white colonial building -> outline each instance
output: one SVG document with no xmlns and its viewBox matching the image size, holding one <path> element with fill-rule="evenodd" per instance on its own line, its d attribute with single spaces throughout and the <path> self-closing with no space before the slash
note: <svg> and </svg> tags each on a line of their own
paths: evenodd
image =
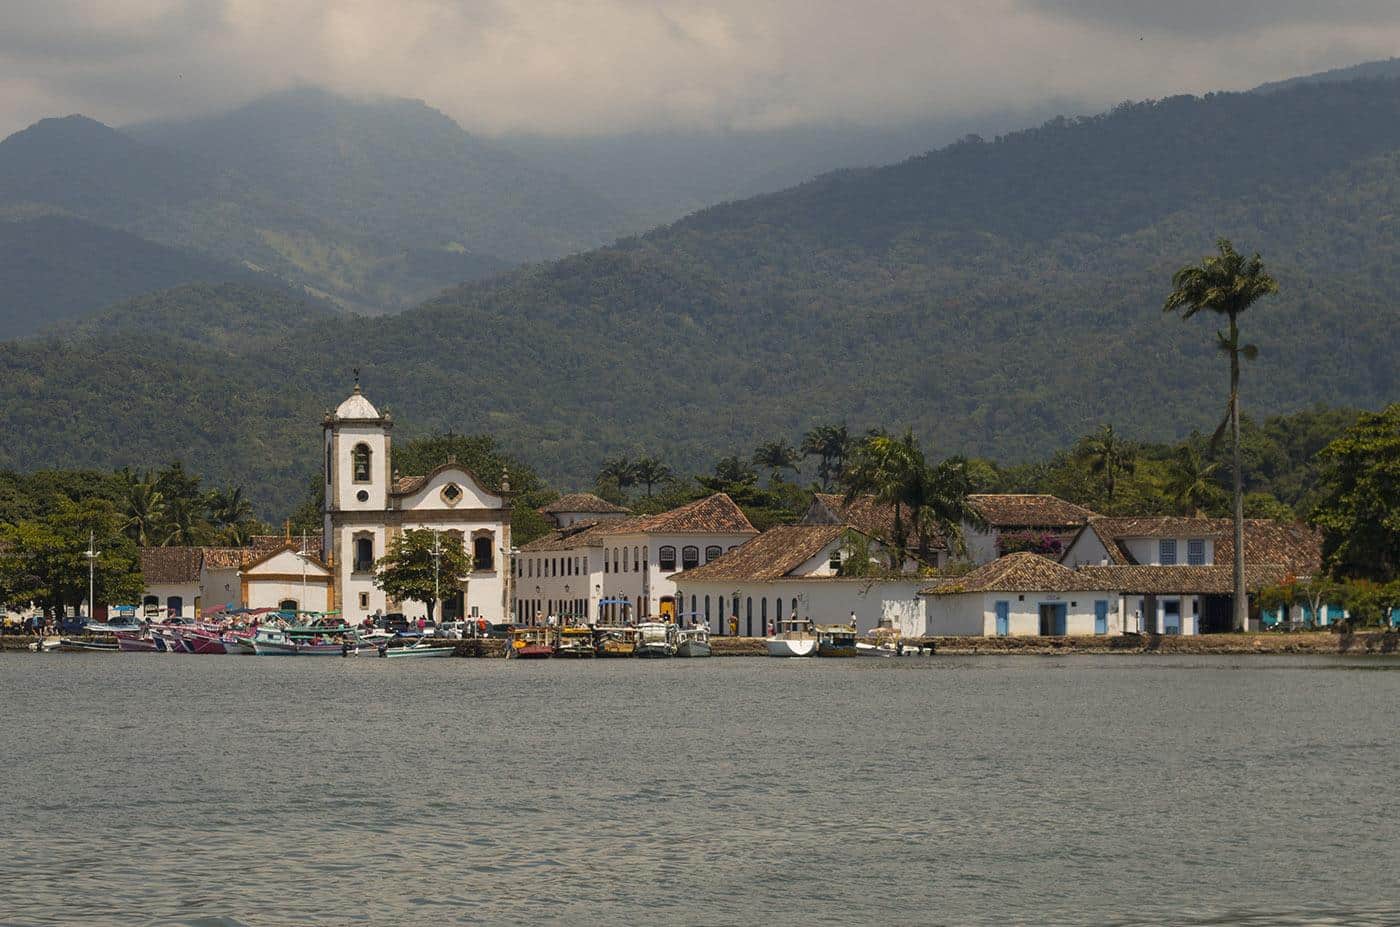
<svg viewBox="0 0 1400 927">
<path fill-rule="evenodd" d="M 614 620 L 667 614 L 678 616 L 687 611 L 677 599 L 671 573 L 712 560 L 758 534 L 731 497 L 720 492 L 654 516 L 631 516 L 597 497 L 582 493 L 569 495 L 542 510 L 559 527 L 519 549 L 514 562 L 515 620 L 520 623 L 542 623 L 550 616 L 591 622 L 603 617 Z"/>
<path fill-rule="evenodd" d="M 858 630 L 864 634 L 879 626 L 899 628 L 907 636 L 922 636 L 925 632 L 920 586 L 926 583 L 913 561 L 905 562 L 909 572 L 886 574 L 886 553 L 879 540 L 853 527 L 839 524 L 777 526 L 705 564 L 687 569 L 672 576 L 686 612 L 695 615 L 715 633 L 763 637 L 771 625 L 788 618 L 809 618 L 819 624 L 845 624 L 853 614 Z M 867 558 L 863 569 L 850 570 L 852 558 Z M 849 575 L 872 572 L 878 575 Z"/>
<path fill-rule="evenodd" d="M 469 469 L 449 459 L 427 474 L 405 477 L 391 471 L 391 415 L 378 412 L 356 385 L 351 395 L 323 418 L 325 499 L 322 559 L 331 573 L 334 605 L 351 624 L 377 613 L 401 612 L 414 619 L 427 611 L 423 603 L 391 601 L 374 583 L 376 561 L 383 557 L 391 540 L 404 531 L 422 529 L 439 532 L 442 543 L 462 545 L 472 558 L 473 569 L 468 577 L 443 577 L 442 621 L 472 615 L 497 623 L 508 620 L 511 599 L 509 562 L 511 505 L 508 480 L 502 474 L 501 489 L 493 492 Z"/>
</svg>

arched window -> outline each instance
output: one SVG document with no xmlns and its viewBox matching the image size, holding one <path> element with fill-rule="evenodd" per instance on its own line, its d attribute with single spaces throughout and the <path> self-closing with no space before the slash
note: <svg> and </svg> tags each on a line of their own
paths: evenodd
<svg viewBox="0 0 1400 927">
<path fill-rule="evenodd" d="M 603 573 L 608 574 L 610 570 L 610 563 L 608 553 L 605 549 L 604 554 L 603 561 L 604 559 L 603 568 L 604 566 Z"/>
<path fill-rule="evenodd" d="M 705 560 L 707 563 L 723 554 L 723 549 L 717 545 L 712 545 L 705 548 Z"/>
<path fill-rule="evenodd" d="M 372 570 L 374 561 L 373 538 L 369 535 L 357 535 L 354 541 L 353 571 L 362 573 Z"/>
<path fill-rule="evenodd" d="M 689 545 L 682 548 L 682 568 L 687 570 L 699 566 L 699 547 Z"/>
<path fill-rule="evenodd" d="M 706 624 L 709 627 L 711 623 L 711 600 L 708 594 L 704 598 L 704 612 Z M 720 621 L 718 630 L 722 634 L 722 621 Z"/>
<path fill-rule="evenodd" d="M 737 627 L 740 610 L 740 597 L 736 592 L 732 598 L 730 615 Z"/>
<path fill-rule="evenodd" d="M 296 613 L 299 609 L 299 604 L 297 600 L 293 599 L 284 599 L 279 602 L 278 611 L 286 613 Z"/>
<path fill-rule="evenodd" d="M 775 620 L 780 623 L 783 619 L 783 602 L 780 597 L 775 600 Z"/>
<path fill-rule="evenodd" d="M 746 600 L 746 636 L 753 637 L 753 600 L 749 596 Z"/>
<path fill-rule="evenodd" d="M 760 600 L 760 609 L 761 633 L 767 634 L 768 618 L 768 610 L 766 597 Z"/>
<path fill-rule="evenodd" d="M 615 547 L 612 551 L 612 560 L 613 572 L 616 574 L 619 570 L 618 553 L 618 549 Z"/>
<path fill-rule="evenodd" d="M 649 567 L 649 545 L 644 545 L 642 548 L 642 564 L 644 569 Z"/>
<path fill-rule="evenodd" d="M 621 558 L 622 572 L 629 572 L 629 567 L 628 553 L 626 548 L 622 548 L 621 553 Z"/>
<path fill-rule="evenodd" d="M 640 548 L 634 546 L 632 554 L 633 556 L 633 572 L 640 572 Z"/>
<path fill-rule="evenodd" d="M 791 608 L 790 615 L 794 620 L 799 617 L 798 600 L 795 596 L 791 601 Z"/>
<path fill-rule="evenodd" d="M 365 442 L 356 445 L 352 451 L 352 480 L 357 483 L 367 483 L 371 481 L 371 450 Z"/>
<path fill-rule="evenodd" d="M 676 549 L 674 546 L 666 545 L 659 548 L 658 557 L 658 561 L 659 569 L 665 573 L 674 572 L 676 568 Z"/>
<path fill-rule="evenodd" d="M 698 616 L 697 601 L 696 597 L 693 593 L 690 598 L 690 611 L 692 622 Z"/>
</svg>

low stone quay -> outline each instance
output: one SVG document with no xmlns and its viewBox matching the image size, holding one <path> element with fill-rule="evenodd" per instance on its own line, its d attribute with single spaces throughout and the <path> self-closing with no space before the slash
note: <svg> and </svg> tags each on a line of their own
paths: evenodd
<svg viewBox="0 0 1400 927">
<path fill-rule="evenodd" d="M 1274 633 L 1218 634 L 1193 636 L 1129 635 L 1106 637 L 931 637 L 909 641 L 932 650 L 936 655 L 1061 655 L 1086 654 L 1237 655 L 1266 654 L 1300 654 L 1368 656 L 1381 655 L 1400 656 L 1400 631 L 1375 631 L 1344 633 L 1329 631 Z M 711 637 L 712 652 L 715 657 L 759 657 L 767 655 L 762 638 Z M 456 642 L 455 656 L 470 658 L 505 658 L 510 642 L 497 638 L 467 638 Z M 31 635 L 0 635 L 0 651 L 28 651 L 29 645 L 41 638 Z"/>
</svg>

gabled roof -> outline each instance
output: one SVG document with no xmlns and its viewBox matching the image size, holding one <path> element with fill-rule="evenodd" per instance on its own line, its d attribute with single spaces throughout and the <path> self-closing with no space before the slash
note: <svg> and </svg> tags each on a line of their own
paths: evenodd
<svg viewBox="0 0 1400 927">
<path fill-rule="evenodd" d="M 595 521 L 575 523 L 563 529 L 557 529 L 520 547 L 519 552 L 530 553 L 575 550 L 583 547 L 602 546 L 603 532 L 599 531 L 600 523 Z"/>
<path fill-rule="evenodd" d="M 1114 565 L 1126 566 L 1136 564 L 1123 542 L 1136 538 L 1212 538 L 1215 542 L 1215 565 L 1230 564 L 1233 559 L 1233 521 L 1228 518 L 1195 518 L 1171 516 L 1104 517 L 1095 515 L 1085 529 L 1096 533 Z M 1280 522 L 1270 519 L 1245 519 L 1244 530 L 1246 563 L 1282 566 L 1296 575 L 1311 576 L 1321 570 L 1321 534 L 1304 524 Z"/>
<path fill-rule="evenodd" d="M 828 493 L 815 493 L 813 504 L 803 521 L 808 524 L 828 523 L 850 525 L 870 537 L 890 542 L 894 537 L 894 506 L 877 502 L 873 495 L 859 495 L 847 503 L 843 495 Z M 946 541 L 940 536 L 935 536 L 929 544 L 933 550 L 946 550 Z"/>
<path fill-rule="evenodd" d="M 304 535 L 292 535 L 290 541 L 286 535 L 273 534 L 269 535 L 252 535 L 249 540 L 249 553 L 254 556 L 259 556 L 270 549 L 284 549 L 289 543 L 298 547 L 304 552 L 318 555 L 323 546 L 322 533 Z"/>
<path fill-rule="evenodd" d="M 985 592 L 1067 592 L 1108 590 L 1114 588 L 1047 558 L 1030 552 L 1016 552 L 996 559 L 963 576 L 932 585 L 920 590 L 921 594 L 944 595 Z"/>
<path fill-rule="evenodd" d="M 609 534 L 758 534 L 749 520 L 728 494 L 720 492 L 655 515 L 643 516 L 607 523 L 599 528 Z"/>
<path fill-rule="evenodd" d="M 207 569 L 235 569 L 241 566 L 244 559 L 250 552 L 244 548 L 217 548 L 207 547 L 202 549 L 203 566 Z"/>
<path fill-rule="evenodd" d="M 566 494 L 538 509 L 541 514 L 627 514 L 629 510 L 606 500 L 595 494 L 586 492 L 579 492 Z"/>
<path fill-rule="evenodd" d="M 297 541 L 260 551 L 256 551 L 243 565 L 243 571 L 247 571 L 253 569 L 285 552 L 291 552 L 304 557 L 307 562 L 323 570 L 329 571 L 328 567 L 323 563 L 318 555 L 309 551 L 301 550 L 301 543 Z"/>
<path fill-rule="evenodd" d="M 139 555 L 142 578 L 146 585 L 196 583 L 200 580 L 201 547 L 148 547 L 140 549 Z"/>
<path fill-rule="evenodd" d="M 1166 595 L 1175 594 L 1202 595 L 1230 595 L 1233 591 L 1233 569 L 1231 565 L 1189 566 L 1116 565 L 1112 566 L 1083 566 L 1077 572 L 1099 588 L 1111 589 L 1128 594 Z M 1262 564 L 1247 564 L 1245 570 L 1246 589 L 1253 590 L 1281 583 L 1289 571 L 1282 566 Z"/>
<path fill-rule="evenodd" d="M 469 468 L 459 462 L 450 459 L 434 468 L 426 474 L 417 476 L 398 476 L 392 482 L 389 489 L 390 496 L 407 496 L 416 492 L 438 475 L 451 470 L 460 471 L 484 492 L 507 499 L 511 494 L 504 490 L 493 490 Z"/>
<path fill-rule="evenodd" d="M 705 564 L 673 575 L 674 582 L 712 581 L 761 582 L 784 577 L 816 555 L 847 530 L 843 525 L 790 525 L 773 527 Z"/>
<path fill-rule="evenodd" d="M 1062 528 L 1083 526 L 1095 514 L 1091 510 L 1048 494 L 972 494 L 967 497 L 969 503 L 992 528 Z"/>
</svg>

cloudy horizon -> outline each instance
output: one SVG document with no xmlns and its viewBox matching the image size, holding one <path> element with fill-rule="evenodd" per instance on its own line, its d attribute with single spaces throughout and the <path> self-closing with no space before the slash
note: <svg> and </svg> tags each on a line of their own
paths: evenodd
<svg viewBox="0 0 1400 927">
<path fill-rule="evenodd" d="M 271 92 L 309 84 L 348 94 L 420 98 L 475 132 L 581 135 L 657 130 L 741 130 L 845 123 L 884 125 L 934 118 L 963 118 L 1069 100 L 1093 110 L 1121 100 L 1249 88 L 1267 81 L 1393 56 L 1400 45 L 1400 4 L 1365 0 L 1329 4 L 1325 11 L 1305 0 L 1175 0 L 986 0 L 976 6 L 939 0 L 878 0 L 858 7 L 829 0 L 700 3 L 689 0 L 456 0 L 339 0 L 48 0 L 8 9 L 0 44 L 0 137 L 45 117 L 80 113 L 113 125 L 227 109 Z"/>
</svg>

